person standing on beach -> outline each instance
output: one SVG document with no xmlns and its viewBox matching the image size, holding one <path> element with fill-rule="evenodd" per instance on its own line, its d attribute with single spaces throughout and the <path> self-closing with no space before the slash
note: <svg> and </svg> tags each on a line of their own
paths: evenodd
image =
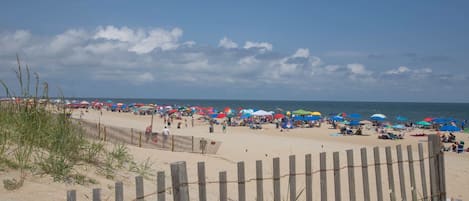
<svg viewBox="0 0 469 201">
<path fill-rule="evenodd" d="M 165 126 L 165 127 L 162 132 L 163 138 L 163 148 L 164 148 L 166 143 L 168 139 L 170 134 L 170 129 L 169 131 L 168 127 Z"/>
<path fill-rule="evenodd" d="M 194 127 L 194 119 L 193 115 L 191 121 L 192 127 Z"/>
<path fill-rule="evenodd" d="M 226 121 L 223 121 L 222 125 L 222 129 L 223 133 L 226 133 L 227 125 Z"/>
</svg>

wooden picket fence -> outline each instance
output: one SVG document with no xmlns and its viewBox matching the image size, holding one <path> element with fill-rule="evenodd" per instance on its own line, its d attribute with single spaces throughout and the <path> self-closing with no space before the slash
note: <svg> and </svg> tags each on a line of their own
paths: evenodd
<svg viewBox="0 0 469 201">
<path fill-rule="evenodd" d="M 424 157 L 424 147 L 422 143 L 418 143 L 418 159 L 414 161 L 412 146 L 407 145 L 407 160 L 403 156 L 403 150 L 401 145 L 396 146 L 397 161 L 393 161 L 391 147 L 385 147 L 385 162 L 381 162 L 379 147 L 373 147 L 374 163 L 368 163 L 367 148 L 360 149 L 361 165 L 355 165 L 353 157 L 353 150 L 346 150 L 346 165 L 340 167 L 339 152 L 333 152 L 333 168 L 326 168 L 326 152 L 319 153 L 319 169 L 313 171 L 311 154 L 305 154 L 305 172 L 296 172 L 296 155 L 289 156 L 289 173 L 280 175 L 280 158 L 273 158 L 273 171 L 272 177 L 264 177 L 262 160 L 257 160 L 255 178 L 245 179 L 245 162 L 237 162 L 237 180 L 233 181 L 227 180 L 227 171 L 219 172 L 218 181 L 206 181 L 205 162 L 197 162 L 198 181 L 189 183 L 185 161 L 177 162 L 170 164 L 171 178 L 171 186 L 167 186 L 165 182 L 165 172 L 160 170 L 157 174 L 157 190 L 148 194 L 144 194 L 143 179 L 140 175 L 135 178 L 136 186 L 136 192 L 134 201 L 140 201 L 149 200 L 150 196 L 157 196 L 151 200 L 166 201 L 167 192 L 171 191 L 173 201 L 182 201 L 197 200 L 189 197 L 189 186 L 196 186 L 198 190 L 198 201 L 207 201 L 207 184 L 215 184 L 219 186 L 219 201 L 228 201 L 228 184 L 237 186 L 237 200 L 246 201 L 246 184 L 255 182 L 256 190 L 255 201 L 272 200 L 264 192 L 264 181 L 271 181 L 273 185 L 273 200 L 278 201 L 285 200 L 281 195 L 281 180 L 288 177 L 288 188 L 287 201 L 304 200 L 308 201 L 317 200 L 325 201 L 330 200 L 352 200 L 363 200 L 367 201 L 374 200 L 380 201 L 385 200 L 436 200 L 441 201 L 446 200 L 446 187 L 445 178 L 444 155 L 442 151 L 439 137 L 431 134 L 428 138 L 428 155 Z M 115 201 L 123 201 L 123 182 L 115 182 Z M 376 187 L 372 198 L 370 185 L 369 168 L 375 168 L 374 179 Z M 328 181 L 327 173 L 333 172 L 334 195 L 328 194 Z M 341 189 L 341 171 L 347 172 L 348 184 L 348 189 Z M 313 194 L 313 177 L 319 173 L 319 194 Z M 297 181 L 298 177 L 304 177 L 304 189 L 297 193 Z M 67 194 L 67 201 L 76 201 L 76 190 L 69 190 Z M 100 189 L 93 189 L 93 201 L 101 201 Z M 416 172 L 414 168 L 417 164 L 420 172 L 420 187 L 416 182 Z M 381 170 L 385 166 L 387 171 L 387 181 L 382 179 Z M 357 180 L 355 173 L 356 168 L 361 170 L 362 178 Z M 355 187 L 358 183 L 362 184 L 362 192 L 357 192 Z M 428 164 L 429 176 L 429 182 L 426 177 L 426 164 Z M 400 194 L 398 196 L 395 180 L 399 180 L 398 186 Z M 394 168 L 397 163 L 397 176 L 394 175 Z M 348 197 L 342 197 L 342 195 L 348 190 Z M 408 172 L 404 173 L 407 164 Z M 408 188 L 411 194 L 407 196 Z M 407 180 L 404 175 L 410 176 Z M 387 187 L 388 191 L 382 191 Z M 429 191 L 427 185 L 431 186 Z"/>
<path fill-rule="evenodd" d="M 100 124 L 82 120 L 78 122 L 87 135 L 89 137 L 107 142 L 128 144 L 129 145 L 147 148 L 151 148 L 176 152 L 202 153 L 207 154 L 216 154 L 221 144 L 221 142 L 205 138 L 192 136 L 170 135 L 166 140 L 161 134 L 149 136 L 145 136 L 144 131 L 140 129 L 120 127 Z"/>
</svg>

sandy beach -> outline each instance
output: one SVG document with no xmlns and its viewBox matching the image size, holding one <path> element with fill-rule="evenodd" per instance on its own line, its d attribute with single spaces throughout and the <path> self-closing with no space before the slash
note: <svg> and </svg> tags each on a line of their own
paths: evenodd
<svg viewBox="0 0 469 201">
<path fill-rule="evenodd" d="M 354 150 L 355 165 L 360 164 L 360 148 L 367 148 L 368 154 L 368 163 L 372 163 L 372 148 L 376 146 L 380 147 L 381 161 L 385 159 L 384 150 L 385 146 L 391 146 L 393 151 L 393 160 L 396 160 L 395 155 L 396 145 L 412 145 L 414 158 L 418 158 L 417 143 L 423 143 L 426 148 L 427 137 L 412 137 L 412 133 L 422 133 L 431 134 L 436 132 L 427 130 L 415 130 L 406 134 L 403 140 L 379 140 L 374 130 L 364 130 L 364 136 L 335 136 L 338 130 L 330 128 L 330 125 L 323 124 L 321 128 L 300 128 L 281 132 L 272 124 L 263 124 L 263 129 L 255 130 L 244 127 L 228 127 L 227 132 L 223 133 L 220 125 L 216 125 L 214 133 L 208 133 L 208 123 L 197 119 L 193 128 L 188 118 L 189 126 L 186 128 L 182 119 L 182 129 L 177 129 L 175 125 L 170 130 L 172 135 L 194 136 L 207 138 L 223 142 L 217 154 L 208 154 L 204 155 L 195 153 L 174 152 L 128 146 L 129 151 L 137 162 L 145 161 L 149 157 L 156 176 L 156 171 L 166 171 L 166 185 L 169 186 L 171 181 L 170 176 L 169 164 L 178 161 L 186 161 L 189 181 L 197 181 L 197 162 L 201 161 L 205 162 L 208 182 L 218 180 L 218 171 L 227 171 L 228 180 L 236 182 L 237 162 L 244 161 L 246 169 L 246 178 L 255 178 L 255 160 L 263 160 L 264 177 L 272 176 L 272 158 L 280 157 L 281 175 L 288 173 L 288 158 L 291 154 L 296 156 L 296 166 L 297 172 L 304 172 L 304 160 L 305 154 L 312 154 L 313 162 L 313 170 L 319 169 L 319 153 L 326 152 L 328 160 L 327 168 L 332 167 L 332 152 L 339 152 L 342 167 L 346 165 L 346 150 Z M 66 190 L 76 189 L 78 200 L 91 200 L 91 189 L 98 187 L 102 189 L 103 200 L 113 200 L 114 193 L 113 186 L 115 181 L 106 179 L 87 167 L 80 167 L 99 182 L 99 184 L 84 186 L 52 182 L 51 178 L 34 175 L 29 175 L 27 180 L 23 187 L 14 191 L 0 190 L 0 200 L 65 200 Z M 469 153 L 458 154 L 451 152 L 445 152 L 446 181 L 448 198 L 469 199 L 469 193 L 466 189 L 469 185 Z M 142 116 L 129 113 L 120 113 L 104 111 L 101 117 L 98 111 L 91 110 L 82 116 L 84 120 L 94 122 L 100 121 L 102 125 L 117 126 L 127 128 L 143 129 L 150 124 L 151 116 Z M 135 181 L 132 174 L 124 174 L 116 177 L 124 182 L 125 188 L 124 192 L 125 200 L 132 200 L 135 196 Z M 341 172 L 342 186 L 342 199 L 348 200 L 347 172 L 344 168 Z M 211 184 L 207 186 L 208 200 L 218 200 L 218 185 Z M 247 200 L 254 200 L 256 191 L 255 182 L 246 183 Z M 319 200 L 319 174 L 313 174 L 313 194 L 314 200 Z M 264 199 L 272 200 L 272 182 L 267 180 L 264 184 Z M 162 117 L 154 116 L 153 132 L 161 132 L 164 126 Z M 145 180 L 145 193 L 155 192 L 156 186 L 156 180 L 154 176 L 151 180 Z M 228 198 L 237 201 L 237 184 L 228 184 Z M 362 192 L 361 175 L 361 169 L 355 167 L 356 177 L 356 192 Z M 383 185 L 385 200 L 389 200 L 385 167 L 382 167 Z M 376 187 L 374 179 L 374 171 L 370 172 L 370 192 L 373 199 L 376 195 Z M 333 199 L 333 172 L 328 173 L 329 198 Z M 281 179 L 282 187 L 282 198 L 287 199 L 287 186 L 288 178 Z M 304 177 L 297 176 L 297 194 L 304 188 Z M 197 185 L 190 185 L 190 192 L 191 200 L 197 200 Z M 469 134 L 456 133 L 457 140 L 469 141 Z M 0 176 L 2 180 L 16 175 L 1 172 Z M 399 186 L 396 179 L 396 195 L 400 195 Z M 79 111 L 75 111 L 71 117 L 79 118 Z M 407 196 L 410 197 L 410 187 L 407 183 Z M 363 199 L 362 194 L 357 193 L 357 200 Z M 168 192 L 167 199 L 172 200 L 172 195 Z M 420 176 L 418 172 L 417 181 L 420 186 Z M 303 193 L 298 200 L 305 200 Z M 395 165 L 395 175 L 397 179 L 397 165 Z M 428 178 L 428 168 L 425 176 Z M 156 198 L 152 196 L 148 200 Z M 409 174 L 406 172 L 407 179 Z"/>
</svg>

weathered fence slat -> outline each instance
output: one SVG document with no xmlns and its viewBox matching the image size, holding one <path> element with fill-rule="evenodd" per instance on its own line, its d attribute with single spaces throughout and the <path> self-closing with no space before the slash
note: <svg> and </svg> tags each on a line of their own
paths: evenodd
<svg viewBox="0 0 469 201">
<path fill-rule="evenodd" d="M 408 145 L 407 147 L 408 159 L 409 171 L 410 183 L 411 187 L 412 201 L 416 201 L 418 199 L 417 196 L 416 183 L 415 178 L 415 174 L 413 156 L 412 149 L 412 145 Z"/>
<path fill-rule="evenodd" d="M 439 196 L 439 186 L 438 173 L 439 171 L 437 165 L 438 164 L 436 151 L 435 148 L 435 143 L 434 143 L 436 135 L 429 135 L 428 138 L 429 166 L 430 174 L 431 200 L 438 200 Z"/>
<path fill-rule="evenodd" d="M 374 156 L 375 174 L 376 180 L 377 198 L 377 201 L 383 201 L 382 181 L 381 170 L 381 165 L 380 158 L 379 147 L 375 147 L 373 148 Z"/>
<path fill-rule="evenodd" d="M 273 158 L 273 183 L 274 197 L 274 201 L 280 201 L 281 197 L 280 190 L 280 160 L 277 156 L 276 158 Z"/>
<path fill-rule="evenodd" d="M 165 181 L 165 172 L 163 171 L 158 171 L 157 174 L 157 200 L 160 201 L 165 201 L 166 197 L 164 196 L 166 195 L 165 188 L 166 188 Z"/>
<path fill-rule="evenodd" d="M 306 191 L 306 201 L 312 201 L 312 159 L 311 154 L 306 154 L 305 157 L 305 179 L 306 187 L 305 185 Z"/>
<path fill-rule="evenodd" d="M 327 201 L 327 187 L 326 162 L 326 154 L 327 153 L 324 152 L 320 153 L 320 183 L 321 197 L 321 201 Z"/>
<path fill-rule="evenodd" d="M 401 200 L 407 200 L 406 195 L 405 180 L 404 173 L 404 169 L 402 151 L 402 147 L 401 145 L 397 145 L 396 148 L 397 160 L 399 177 L 400 185 L 401 196 Z"/>
<path fill-rule="evenodd" d="M 366 148 L 362 148 L 360 149 L 361 153 L 361 160 L 362 172 L 363 190 L 364 200 L 366 201 L 370 201 L 369 181 L 368 168 L 367 156 L 367 152 Z"/>
<path fill-rule="evenodd" d="M 391 147 L 387 146 L 388 147 L 385 147 L 386 156 L 387 168 L 388 175 L 388 179 L 390 198 L 391 201 L 395 201 L 396 200 L 394 183 L 394 179 L 392 163 Z"/>
<path fill-rule="evenodd" d="M 134 138 L 134 134 L 133 129 L 132 127 L 130 131 L 131 133 L 131 145 L 133 145 Z"/>
<path fill-rule="evenodd" d="M 115 183 L 115 201 L 124 201 L 123 184 L 121 181 Z"/>
<path fill-rule="evenodd" d="M 92 197 L 93 201 L 101 201 L 101 189 L 99 188 L 94 188 L 92 191 Z"/>
<path fill-rule="evenodd" d="M 181 161 L 179 162 L 171 163 L 171 175 L 172 179 L 173 199 L 175 201 L 189 201 L 189 195 L 187 174 L 186 163 L 185 161 Z"/>
<path fill-rule="evenodd" d="M 242 161 L 237 163 L 238 173 L 238 201 L 244 201 L 246 200 L 245 183 L 245 172 L 244 161 L 243 163 Z"/>
<path fill-rule="evenodd" d="M 265 200 L 263 198 L 263 175 L 262 164 L 262 160 L 257 160 L 256 163 L 256 186 L 257 192 L 256 201 L 261 201 Z"/>
<path fill-rule="evenodd" d="M 227 201 L 227 175 L 226 171 L 221 171 L 223 172 L 219 172 L 219 182 L 220 180 L 219 187 L 219 197 L 220 201 Z"/>
<path fill-rule="evenodd" d="M 290 155 L 289 158 L 289 184 L 290 200 L 292 201 L 296 200 L 296 169 L 295 165 L 296 165 L 295 155 Z"/>
<path fill-rule="evenodd" d="M 68 191 L 67 192 L 67 201 L 76 201 L 76 190 L 70 190 Z"/>
<path fill-rule="evenodd" d="M 354 201 L 356 200 L 355 189 L 355 180 L 354 169 L 354 165 L 353 150 L 346 150 L 347 156 L 347 167 L 348 173 L 349 199 L 350 201 Z"/>
<path fill-rule="evenodd" d="M 424 161 L 423 144 L 421 143 L 418 144 L 419 159 L 420 173 L 422 188 L 422 192 L 423 200 L 425 201 L 429 200 L 428 199 L 427 195 L 428 196 L 426 176 L 425 165 Z"/>
<path fill-rule="evenodd" d="M 143 201 L 144 199 L 144 192 L 143 177 L 141 176 L 137 176 L 135 177 L 136 189 L 136 201 Z"/>
<path fill-rule="evenodd" d="M 441 152 L 439 149 L 439 170 L 440 170 L 439 174 L 440 178 L 440 199 L 438 200 L 446 200 L 446 182 L 445 173 L 444 156 L 444 152 Z"/>
<path fill-rule="evenodd" d="M 205 163 L 203 162 L 198 162 L 198 187 L 199 197 L 199 201 L 205 201 L 207 200 L 206 193 L 206 187 L 205 170 Z"/>
<path fill-rule="evenodd" d="M 341 199 L 341 191 L 340 172 L 340 165 L 339 152 L 333 152 L 333 160 L 334 178 L 334 185 L 335 199 L 336 201 L 340 201 Z"/>
</svg>

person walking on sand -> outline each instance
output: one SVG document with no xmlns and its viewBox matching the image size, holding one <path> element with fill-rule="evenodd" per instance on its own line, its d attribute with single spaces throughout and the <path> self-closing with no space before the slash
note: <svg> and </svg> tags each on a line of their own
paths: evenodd
<svg viewBox="0 0 469 201">
<path fill-rule="evenodd" d="M 226 133 L 227 125 L 226 121 L 223 121 L 222 125 L 222 129 L 223 133 Z"/>
<path fill-rule="evenodd" d="M 166 143 L 168 139 L 170 134 L 170 130 L 165 126 L 162 132 L 163 138 L 163 148 L 164 148 Z"/>
</svg>

